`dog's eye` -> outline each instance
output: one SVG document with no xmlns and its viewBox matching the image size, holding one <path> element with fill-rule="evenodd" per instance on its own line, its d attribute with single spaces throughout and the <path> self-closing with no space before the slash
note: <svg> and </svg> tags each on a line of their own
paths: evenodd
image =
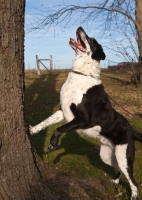
<svg viewBox="0 0 142 200">
<path fill-rule="evenodd" d="M 92 38 L 91 40 L 92 44 L 94 41 Z"/>
</svg>

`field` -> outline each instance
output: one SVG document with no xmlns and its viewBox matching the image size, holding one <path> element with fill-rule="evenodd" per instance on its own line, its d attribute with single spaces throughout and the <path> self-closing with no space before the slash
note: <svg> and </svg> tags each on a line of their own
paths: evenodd
<svg viewBox="0 0 142 200">
<path fill-rule="evenodd" d="M 51 136 L 56 127 L 57 127 L 64 123 L 63 122 L 49 127 L 38 134 L 30 137 L 31 142 L 37 153 L 49 166 L 49 171 L 46 172 L 49 174 L 50 186 L 57 193 L 60 198 L 67 200 L 75 199 L 80 200 L 92 200 L 103 199 L 101 200 L 115 199 L 126 200 L 130 198 L 130 189 L 127 180 L 123 176 L 119 185 L 114 185 L 109 182 L 109 179 L 114 178 L 117 172 L 112 168 L 106 165 L 100 160 L 99 153 L 99 141 L 73 132 L 63 134 L 58 147 L 55 151 L 49 152 L 47 149 Z M 54 74 L 48 74 L 44 73 L 38 77 L 35 73 L 30 72 L 26 72 L 25 79 L 25 115 L 27 123 L 33 126 L 47 118 L 47 117 L 60 108 L 59 101 L 59 97 L 60 89 L 67 76 L 68 70 L 60 70 L 52 72 Z M 134 128 L 141 132 L 142 132 L 142 87 L 135 87 L 131 85 L 130 80 L 131 72 L 122 70 L 111 71 L 104 68 L 101 73 L 101 79 L 106 91 L 112 99 L 111 100 L 113 107 L 128 119 Z M 139 187 L 139 199 L 142 199 L 142 144 L 136 142 L 136 156 L 134 166 L 134 175 Z"/>
</svg>

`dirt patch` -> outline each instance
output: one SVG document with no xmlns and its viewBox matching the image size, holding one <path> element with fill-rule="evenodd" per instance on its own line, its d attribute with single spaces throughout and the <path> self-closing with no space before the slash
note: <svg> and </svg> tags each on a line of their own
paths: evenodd
<svg viewBox="0 0 142 200">
<path fill-rule="evenodd" d="M 46 183 L 51 190 L 57 195 L 60 200 L 103 200 L 114 199 L 114 196 L 111 196 L 107 194 L 108 187 L 112 187 L 112 184 L 109 183 L 109 181 L 106 181 L 105 178 L 100 180 L 101 179 L 95 179 L 88 176 L 84 177 L 76 177 L 72 175 L 62 172 L 56 169 L 54 169 L 47 165 L 45 168 L 45 164 L 38 156 L 38 165 L 40 170 L 41 170 L 43 178 L 45 179 Z M 114 187 L 113 185 L 113 189 L 114 191 Z"/>
</svg>

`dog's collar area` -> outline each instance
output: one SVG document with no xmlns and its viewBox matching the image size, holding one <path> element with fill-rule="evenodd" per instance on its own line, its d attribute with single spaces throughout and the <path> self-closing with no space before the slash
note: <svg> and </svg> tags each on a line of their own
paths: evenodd
<svg viewBox="0 0 142 200">
<path fill-rule="evenodd" d="M 77 74 L 86 76 L 88 76 L 80 72 L 72 70 L 72 72 Z"/>
<path fill-rule="evenodd" d="M 100 79 L 100 75 L 94 77 L 93 75 L 87 75 L 83 73 L 76 71 L 72 70 L 72 72 L 77 74 L 85 76 L 89 76 L 98 80 Z"/>
</svg>

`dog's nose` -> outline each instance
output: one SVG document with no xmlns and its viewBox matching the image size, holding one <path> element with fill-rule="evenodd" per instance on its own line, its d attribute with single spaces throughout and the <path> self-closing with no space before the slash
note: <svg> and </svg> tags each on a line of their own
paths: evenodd
<svg viewBox="0 0 142 200">
<path fill-rule="evenodd" d="M 81 31 L 85 32 L 83 28 L 80 26 L 79 28 L 78 26 L 77 32 L 80 31 Z"/>
</svg>

